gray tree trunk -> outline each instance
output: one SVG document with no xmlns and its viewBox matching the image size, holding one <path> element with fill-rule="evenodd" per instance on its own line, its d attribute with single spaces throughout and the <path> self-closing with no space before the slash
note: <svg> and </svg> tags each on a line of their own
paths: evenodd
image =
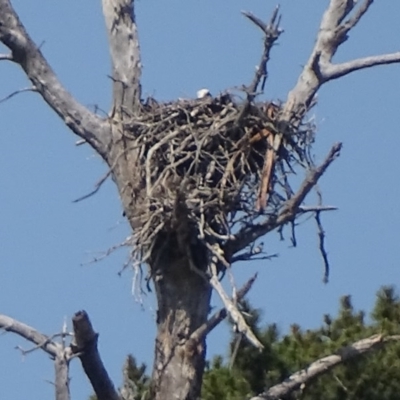
<svg viewBox="0 0 400 400">
<path fill-rule="evenodd" d="M 0 0 L 0 40 L 11 52 L 0 56 L 0 60 L 12 61 L 21 67 L 32 84 L 31 90 L 39 93 L 70 129 L 92 147 L 107 163 L 120 194 L 124 210 L 134 232 L 140 225 L 140 207 L 146 207 L 146 193 L 138 185 L 137 169 L 143 162 L 128 136 L 137 132 L 126 131 L 126 125 L 133 122 L 143 110 L 140 80 L 141 69 L 140 54 L 133 0 L 102 0 L 112 64 L 113 106 L 107 118 L 100 118 L 78 102 L 62 85 L 41 51 L 30 37 L 11 4 L 11 0 Z M 202 246 L 193 232 L 186 227 L 185 209 L 177 217 L 178 228 L 161 231 L 151 248 L 147 262 L 156 293 L 158 305 L 154 368 L 152 375 L 151 400 L 199 400 L 206 353 L 205 339 L 206 334 L 229 314 L 242 332 L 246 332 L 246 323 L 233 302 L 220 289 L 218 277 L 209 273 L 209 250 Z M 335 64 L 332 59 L 341 43 L 347 40 L 349 32 L 367 11 L 372 1 L 331 0 L 323 17 L 313 50 L 286 102 L 281 106 L 272 144 L 267 149 L 272 156 L 272 167 L 283 144 L 294 128 L 302 125 L 304 117 L 315 100 L 315 95 L 324 83 L 361 69 L 383 64 L 400 63 L 400 53 L 368 57 Z M 230 262 L 237 253 L 247 249 L 250 258 L 253 254 L 251 244 L 265 234 L 295 220 L 297 216 L 309 212 L 319 212 L 324 209 L 321 205 L 304 207 L 305 198 L 334 159 L 338 156 L 341 145 L 335 144 L 322 165 L 311 169 L 302 184 L 281 205 L 277 213 L 245 226 L 227 240 L 222 252 Z M 56 358 L 56 374 L 61 382 L 57 387 L 57 400 L 69 399 L 68 380 L 68 362 L 71 356 L 64 348 L 59 348 L 51 340 L 8 318 L 0 318 L 0 326 L 24 336 Z M 95 381 L 105 375 L 93 341 L 91 354 L 84 346 L 78 349 L 89 366 L 94 360 L 95 368 L 90 370 Z M 265 41 L 264 55 L 247 99 L 247 106 L 254 100 L 260 79 L 266 78 L 266 63 L 269 58 L 268 41 Z M 268 35 L 274 34 L 277 39 L 280 33 L 278 11 L 276 10 L 270 24 L 266 24 L 249 13 L 244 14 Z M 208 319 L 212 287 L 219 293 L 226 308 Z M 283 397 L 313 377 L 302 372 L 292 387 L 279 386 L 279 396 Z M 110 381 L 108 385 L 109 394 L 97 393 L 98 397 L 119 398 L 118 394 Z M 263 399 L 271 397 L 267 391 L 258 398 Z M 316 372 L 323 373 L 324 367 L 317 366 Z M 375 344 L 368 342 L 367 349 Z M 243 114 L 249 108 L 243 106 Z"/>
</svg>

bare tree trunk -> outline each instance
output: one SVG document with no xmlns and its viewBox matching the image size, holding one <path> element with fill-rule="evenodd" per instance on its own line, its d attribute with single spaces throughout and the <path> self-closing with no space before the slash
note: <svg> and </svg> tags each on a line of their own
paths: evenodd
<svg viewBox="0 0 400 400">
<path fill-rule="evenodd" d="M 157 325 L 157 336 L 155 346 L 155 356 L 152 381 L 152 399 L 157 400 L 171 399 L 182 400 L 195 400 L 200 398 L 200 393 L 206 353 L 205 336 L 197 340 L 191 337 L 194 331 L 206 323 L 210 307 L 211 287 L 198 272 L 191 267 L 189 258 L 179 248 L 174 238 L 170 238 L 164 245 L 165 250 L 161 252 L 159 258 L 152 263 L 154 283 L 158 302 Z M 196 268 L 205 269 L 205 263 L 196 262 Z M 194 250 L 201 251 L 199 247 Z"/>
<path fill-rule="evenodd" d="M 185 206 L 179 207 L 170 231 L 160 231 L 153 245 L 150 258 L 147 260 L 149 271 L 157 297 L 157 335 L 155 343 L 154 364 L 152 375 L 151 400 L 196 400 L 200 398 L 201 387 L 206 355 L 205 335 L 192 335 L 200 328 L 206 325 L 209 312 L 212 288 L 206 277 L 206 272 L 208 265 L 208 250 L 198 241 L 196 233 L 191 230 L 189 221 L 185 217 Z M 139 209 L 147 207 L 142 195 L 133 189 L 138 186 L 134 176 L 137 163 L 135 151 L 126 152 L 126 145 L 121 137 L 120 146 L 115 146 L 110 164 L 114 165 L 114 179 L 117 184 L 125 212 L 133 231 L 142 225 Z"/>
<path fill-rule="evenodd" d="M 227 188 L 228 177 L 235 182 L 238 177 L 245 183 L 246 172 L 235 174 L 235 163 L 239 156 L 248 164 L 247 157 L 237 144 L 231 149 L 221 146 L 212 150 L 198 147 L 197 134 L 202 130 L 203 138 L 220 130 L 229 144 L 233 139 L 228 125 L 242 121 L 254 100 L 261 80 L 261 91 L 267 76 L 266 65 L 272 45 L 280 34 L 278 9 L 268 25 L 251 14 L 244 14 L 265 33 L 265 51 L 241 112 L 225 119 L 220 111 L 218 128 L 206 113 L 208 128 L 196 126 L 199 108 L 193 115 L 179 105 L 177 114 L 159 115 L 157 130 L 151 131 L 154 121 L 140 119 L 152 110 L 141 99 L 141 72 L 140 49 L 134 9 L 134 0 L 102 0 L 112 62 L 113 106 L 107 118 L 100 118 L 78 102 L 62 85 L 41 51 L 28 34 L 9 0 L 0 0 L 0 42 L 10 49 L 10 54 L 0 54 L 0 59 L 18 63 L 32 84 L 31 90 L 39 93 L 70 129 L 97 152 L 111 167 L 105 178 L 112 175 L 118 187 L 124 210 L 135 235 L 142 226 L 153 225 L 131 245 L 139 245 L 140 262 L 148 264 L 158 300 L 157 334 L 151 392 L 151 400 L 199 400 L 206 353 L 205 336 L 228 315 L 236 322 L 240 333 L 248 330 L 243 318 L 230 299 L 222 291 L 225 308 L 208 320 L 212 285 L 221 296 L 217 270 L 210 268 L 220 262 L 228 268 L 235 255 L 249 260 L 256 252 L 252 245 L 258 238 L 295 220 L 299 216 L 307 212 L 321 212 L 321 205 L 304 207 L 303 202 L 328 167 L 339 154 L 342 144 L 334 145 L 321 165 L 311 168 L 297 191 L 287 190 L 272 213 L 254 214 L 251 206 L 235 210 L 228 204 L 223 217 L 232 212 L 249 210 L 249 219 L 235 227 L 234 234 L 225 228 L 220 232 L 208 232 L 210 242 L 200 242 L 205 219 L 204 200 L 198 189 L 207 183 L 206 189 L 214 190 L 215 167 L 196 169 L 200 150 L 210 156 L 217 154 L 224 157 L 218 180 L 222 195 Z M 266 207 L 269 184 L 278 155 L 288 149 L 294 154 L 299 142 L 303 142 L 303 132 L 297 130 L 315 99 L 315 95 L 324 83 L 358 70 L 384 64 L 400 63 L 400 52 L 368 57 L 336 64 L 331 61 L 337 50 L 374 1 L 331 0 L 322 20 L 314 48 L 286 102 L 281 107 L 270 135 L 265 160 L 264 184 L 260 192 L 260 210 Z M 20 334 L 56 359 L 57 400 L 68 400 L 68 354 L 49 338 L 20 323 L 0 315 L 0 327 Z M 119 398 L 98 356 L 95 331 L 89 330 L 92 340 L 77 347 L 85 370 L 99 398 Z M 310 378 L 324 372 L 325 365 L 312 364 L 314 376 L 307 370 L 291 376 L 293 384 L 278 385 L 256 398 L 262 399 L 286 395 Z M 185 191 L 195 193 L 190 201 L 200 200 L 198 210 L 193 213 L 201 229 L 191 228 L 185 203 L 188 198 L 180 195 Z M 191 167 L 184 172 L 185 153 L 194 152 Z M 163 150 L 176 154 L 166 163 L 162 155 Z M 327 359 L 333 366 L 342 361 L 336 356 Z M 368 348 L 381 343 L 379 338 L 366 343 Z M 177 181 L 164 172 L 174 168 Z M 231 294 L 236 302 L 251 286 L 251 282 L 241 295 Z M 187 127 L 177 118 L 183 110 Z M 260 108 L 262 124 L 270 125 Z M 189 176 L 191 185 L 185 187 L 184 177 Z M 225 197 L 219 195 L 217 199 L 220 205 Z M 216 213 L 208 212 L 208 218 L 214 218 Z M 171 143 L 169 151 L 161 147 Z M 253 127 L 240 140 L 245 140 Z M 224 218 L 220 218 L 219 224 L 225 225 Z M 210 263 L 211 255 L 218 261 Z M 221 101 L 216 107 L 226 107 Z M 287 180 L 281 186 L 287 188 Z M 182 170 L 177 172 L 178 164 Z"/>
</svg>

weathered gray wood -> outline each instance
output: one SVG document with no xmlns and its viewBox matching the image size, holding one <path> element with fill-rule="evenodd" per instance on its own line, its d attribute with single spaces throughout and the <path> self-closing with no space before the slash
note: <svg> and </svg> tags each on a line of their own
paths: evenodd
<svg viewBox="0 0 400 400">
<path fill-rule="evenodd" d="M 134 0 L 102 0 L 103 11 L 110 47 L 110 51 L 112 63 L 113 95 L 113 113 L 117 113 L 122 117 L 129 117 L 139 110 L 140 106 L 141 87 L 140 86 L 141 68 L 139 43 L 134 11 Z"/>
<path fill-rule="evenodd" d="M 106 158 L 108 145 L 111 138 L 109 124 L 91 112 L 74 99 L 74 98 L 63 86 L 60 82 L 39 48 L 30 37 L 18 17 L 9 0 L 0 0 L 0 41 L 11 50 L 12 61 L 20 65 L 33 85 L 36 90 L 72 131 L 86 141 L 104 158 Z"/>
<path fill-rule="evenodd" d="M 134 189 L 134 170 L 140 161 L 135 149 L 131 148 L 124 131 L 124 123 L 135 116 L 141 108 L 141 96 L 140 77 L 141 71 L 140 52 L 133 0 L 102 0 L 103 9 L 110 46 L 112 66 L 113 108 L 108 119 L 103 120 L 82 106 L 61 84 L 40 50 L 29 36 L 11 5 L 10 0 L 0 0 L 0 41 L 11 50 L 11 55 L 0 55 L 0 60 L 13 61 L 21 66 L 35 89 L 71 130 L 91 145 L 108 163 L 120 194 L 123 207 L 132 228 L 135 229 L 135 208 L 138 202 Z M 207 251 L 193 241 L 193 237 L 178 241 L 171 236 L 155 247 L 149 263 L 158 301 L 157 333 L 152 386 L 152 399 L 194 400 L 199 398 L 205 362 L 205 335 L 196 333 L 209 331 L 207 323 L 212 286 L 204 279 L 208 261 L 200 256 Z M 338 48 L 347 38 L 349 32 L 358 22 L 372 4 L 372 0 L 356 2 L 351 0 L 331 0 L 322 19 L 314 48 L 295 85 L 288 95 L 279 119 L 282 123 L 282 135 L 276 135 L 273 148 L 277 151 L 283 139 L 284 127 L 290 125 L 294 119 L 300 121 L 314 101 L 315 95 L 324 83 L 360 69 L 380 65 L 400 62 L 400 53 L 369 57 L 338 64 L 332 63 L 332 59 Z M 300 210 L 302 201 L 340 151 L 340 145 L 335 145 L 325 161 L 308 176 L 298 191 L 283 208 L 277 218 L 265 221 L 241 231 L 223 249 L 228 259 L 261 236 L 292 220 Z M 118 400 L 118 395 L 103 366 L 97 348 L 97 337 L 86 314 L 80 312 L 74 317 L 76 340 L 75 349 L 99 399 Z M 0 326 L 27 338 L 53 356 L 56 360 L 57 400 L 67 400 L 69 396 L 67 381 L 69 356 L 47 337 L 24 325 L 0 316 Z M 294 389 L 283 382 L 281 387 L 264 396 L 282 396 Z M 197 261 L 194 269 L 192 258 L 195 254 Z M 294 388 L 301 384 L 301 379 L 294 383 Z M 322 369 L 316 368 L 317 373 L 325 373 Z M 222 314 L 216 316 L 216 321 L 222 318 Z M 341 361 L 335 356 L 336 363 Z"/>
<path fill-rule="evenodd" d="M 74 331 L 74 342 L 71 346 L 73 353 L 79 357 L 83 368 L 92 385 L 98 400 L 120 400 L 119 396 L 106 370 L 99 354 L 97 346 L 98 334 L 94 331 L 89 318 L 85 311 L 78 311 L 72 319 Z"/>
<path fill-rule="evenodd" d="M 5 315 L 0 314 L 0 330 L 4 330 L 7 332 L 12 332 L 20 336 L 34 344 L 34 348 L 24 351 L 22 349 L 23 355 L 38 349 L 42 349 L 54 359 L 55 375 L 55 400 L 70 400 L 69 383 L 69 370 L 70 350 L 69 348 L 65 348 L 59 343 L 54 342 L 52 338 L 41 333 L 32 327 Z"/>
</svg>

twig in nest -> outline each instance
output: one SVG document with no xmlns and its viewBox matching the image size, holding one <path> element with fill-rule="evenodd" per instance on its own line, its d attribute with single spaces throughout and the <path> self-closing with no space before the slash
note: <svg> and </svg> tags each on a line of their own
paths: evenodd
<svg viewBox="0 0 400 400">
<path fill-rule="evenodd" d="M 107 257 L 117 250 L 123 247 L 132 245 L 132 236 L 128 236 L 124 241 L 113 246 L 108 249 L 100 255 L 85 263 L 82 263 L 82 265 L 95 263 L 100 261 Z"/>
<path fill-rule="evenodd" d="M 322 164 L 309 171 L 306 177 L 295 194 L 289 200 L 282 204 L 279 213 L 267 217 L 264 221 L 245 226 L 236 233 L 235 238 L 227 242 L 224 247 L 224 252 L 227 258 L 250 245 L 253 241 L 267 233 L 280 227 L 288 223 L 298 216 L 301 205 L 308 194 L 317 183 L 319 179 L 325 172 L 334 160 L 339 156 L 342 145 L 341 143 L 335 143 L 332 147 Z"/>
</svg>

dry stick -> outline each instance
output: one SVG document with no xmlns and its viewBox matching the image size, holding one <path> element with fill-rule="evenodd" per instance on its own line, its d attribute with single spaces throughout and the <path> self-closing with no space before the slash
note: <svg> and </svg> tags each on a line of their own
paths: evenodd
<svg viewBox="0 0 400 400">
<path fill-rule="evenodd" d="M 25 88 L 17 90 L 13 92 L 1 99 L 0 100 L 0 104 L 4 102 L 21 93 L 28 92 L 38 92 L 38 90 L 33 86 L 31 87 Z"/>
<path fill-rule="evenodd" d="M 252 83 L 247 91 L 247 100 L 238 118 L 239 122 L 241 120 L 250 104 L 255 98 L 258 87 L 261 81 L 261 92 L 263 92 L 268 74 L 267 71 L 267 64 L 270 58 L 270 52 L 275 42 L 283 31 L 279 26 L 280 22 L 279 7 L 276 7 L 269 24 L 266 24 L 252 14 L 244 11 L 243 14 L 259 27 L 265 34 L 263 54 Z M 266 206 L 267 200 L 267 194 L 272 174 L 274 168 L 276 155 L 279 148 L 280 144 L 276 146 L 272 135 L 269 135 L 268 142 L 262 174 L 261 184 L 260 185 L 259 196 L 257 200 L 256 209 L 259 211 L 263 210 Z"/>
<path fill-rule="evenodd" d="M 25 324 L 5 315 L 0 315 L 0 328 L 6 331 L 15 333 L 36 345 L 36 347 L 28 351 L 24 351 L 23 354 L 25 354 L 36 349 L 41 348 L 54 359 L 55 373 L 55 400 L 70 400 L 69 385 L 69 361 L 71 358 L 71 351 L 69 347 L 65 348 L 60 344 L 52 341 L 52 338 L 45 335 L 39 332 L 35 329 Z"/>
<path fill-rule="evenodd" d="M 339 349 L 335 354 L 324 357 L 310 364 L 308 367 L 293 374 L 283 382 L 272 387 L 263 393 L 250 399 L 251 400 L 278 400 L 287 396 L 302 385 L 307 383 L 319 376 L 325 374 L 337 366 L 350 359 L 358 357 L 364 354 L 381 348 L 388 343 L 400 340 L 400 335 L 396 335 L 385 337 L 380 334 L 364 339 L 360 340 L 348 346 Z"/>
<path fill-rule="evenodd" d="M 0 61 L 4 61 L 5 60 L 10 61 L 14 61 L 14 59 L 12 55 L 13 54 L 0 54 Z"/>
<path fill-rule="evenodd" d="M 330 150 L 327 156 L 321 165 L 310 171 L 297 192 L 292 198 L 285 203 L 278 215 L 267 218 L 264 222 L 240 229 L 233 239 L 228 241 L 224 248 L 225 259 L 229 259 L 237 252 L 245 248 L 258 238 L 271 231 L 291 221 L 298 215 L 301 205 L 305 198 L 321 177 L 333 161 L 339 156 L 342 144 L 337 142 Z"/>
<path fill-rule="evenodd" d="M 43 349 L 43 346 L 47 344 L 48 343 L 53 342 L 53 339 L 57 337 L 61 337 L 62 343 L 64 343 L 67 336 L 73 336 L 73 335 L 67 332 L 61 332 L 63 333 L 54 334 L 49 337 L 45 340 L 39 344 L 31 348 L 26 350 L 19 346 L 15 347 L 19 349 L 24 356 L 35 351 L 39 349 Z M 61 348 L 66 348 L 63 344 Z"/>
<path fill-rule="evenodd" d="M 196 331 L 192 333 L 191 338 L 196 341 L 201 341 L 217 326 L 228 316 L 227 308 L 221 308 L 209 318 L 207 322 L 200 326 Z M 238 290 L 236 296 L 238 302 L 245 297 L 250 290 L 257 277 L 257 273 L 247 281 L 243 287 Z"/>
<path fill-rule="evenodd" d="M 315 220 L 317 224 L 318 232 L 319 244 L 319 248 L 324 264 L 324 269 L 325 269 L 323 281 L 324 283 L 328 283 L 330 270 L 330 266 L 327 253 L 325 247 L 325 234 L 320 218 L 320 211 L 315 212 Z"/>
<path fill-rule="evenodd" d="M 216 252 L 213 250 L 214 256 L 208 267 L 208 273 L 209 277 L 202 271 L 197 268 L 193 261 L 189 251 L 186 252 L 190 263 L 191 269 L 208 282 L 219 295 L 225 307 L 227 313 L 236 325 L 239 332 L 243 334 L 254 346 L 261 350 L 263 346 L 258 340 L 248 326 L 243 316 L 238 309 L 236 305 L 225 292 L 218 278 L 216 263 L 219 258 L 215 256 Z M 209 332 L 206 326 L 203 332 Z M 249 286 L 249 283 L 245 286 L 245 287 Z M 251 282 L 250 287 L 254 280 Z M 220 322 L 219 320 L 216 324 Z"/>
<path fill-rule="evenodd" d="M 167 143 L 179 134 L 180 132 L 178 129 L 177 131 L 173 131 L 171 132 L 149 149 L 146 159 L 146 193 L 148 198 L 151 198 L 151 194 L 152 190 L 151 181 L 152 174 L 151 173 L 151 160 L 154 153 L 157 150 Z"/>
<path fill-rule="evenodd" d="M 237 307 L 225 292 L 216 274 L 216 270 L 212 270 L 212 275 L 210 279 L 210 284 L 219 295 L 224 305 L 227 312 L 237 327 L 238 332 L 242 333 L 254 346 L 260 350 L 264 348 L 264 347 L 261 343 L 256 337 L 247 324 L 243 316 L 240 312 Z"/>
<path fill-rule="evenodd" d="M 72 319 L 75 336 L 74 344 L 71 346 L 73 353 L 79 357 L 83 368 L 92 385 L 98 400 L 120 400 L 119 396 L 104 366 L 97 348 L 98 334 L 94 331 L 88 315 L 85 311 L 78 311 Z"/>
<path fill-rule="evenodd" d="M 47 336 L 39 332 L 33 328 L 25 324 L 5 315 L 0 314 L 0 328 L 7 332 L 11 332 L 15 333 L 29 341 L 33 343 L 37 346 L 41 348 L 52 357 L 55 358 L 60 350 L 61 348 L 59 344 L 54 342 Z"/>
<path fill-rule="evenodd" d="M 33 85 L 48 104 L 62 119 L 65 124 L 76 134 L 87 141 L 96 151 L 106 159 L 108 146 L 111 137 L 108 123 L 104 121 L 79 103 L 61 84 L 56 75 L 38 47 L 30 37 L 11 4 L 11 0 L 0 0 L 0 41 L 11 50 L 14 62 L 19 64 Z"/>
<path fill-rule="evenodd" d="M 76 203 L 86 199 L 92 196 L 97 193 L 102 186 L 110 175 L 114 172 L 113 171 L 117 164 L 121 156 L 125 154 L 129 151 L 133 150 L 138 146 L 134 146 L 127 148 L 120 152 L 117 156 L 113 164 L 109 169 L 99 180 L 95 185 L 95 187 L 92 191 L 87 194 L 80 197 L 71 202 Z"/>
<path fill-rule="evenodd" d="M 280 144 L 276 150 L 275 147 L 275 140 L 274 136 L 271 131 L 267 138 L 267 149 L 265 155 L 263 168 L 262 172 L 258 198 L 256 205 L 256 210 L 261 211 L 265 209 L 267 205 L 269 191 L 270 193 L 271 182 L 275 165 L 277 154 Z"/>
<path fill-rule="evenodd" d="M 270 58 L 270 52 L 274 44 L 283 31 L 279 26 L 281 18 L 279 14 L 279 6 L 277 6 L 274 11 L 269 23 L 266 24 L 249 12 L 242 12 L 242 14 L 252 21 L 255 24 L 265 33 L 264 46 L 264 50 L 259 64 L 252 82 L 246 91 L 247 93 L 247 100 L 243 109 L 238 118 L 240 120 L 247 108 L 256 96 L 258 88 L 261 82 L 261 92 L 264 91 L 266 80 L 268 76 L 267 68 L 267 64 Z"/>
</svg>

